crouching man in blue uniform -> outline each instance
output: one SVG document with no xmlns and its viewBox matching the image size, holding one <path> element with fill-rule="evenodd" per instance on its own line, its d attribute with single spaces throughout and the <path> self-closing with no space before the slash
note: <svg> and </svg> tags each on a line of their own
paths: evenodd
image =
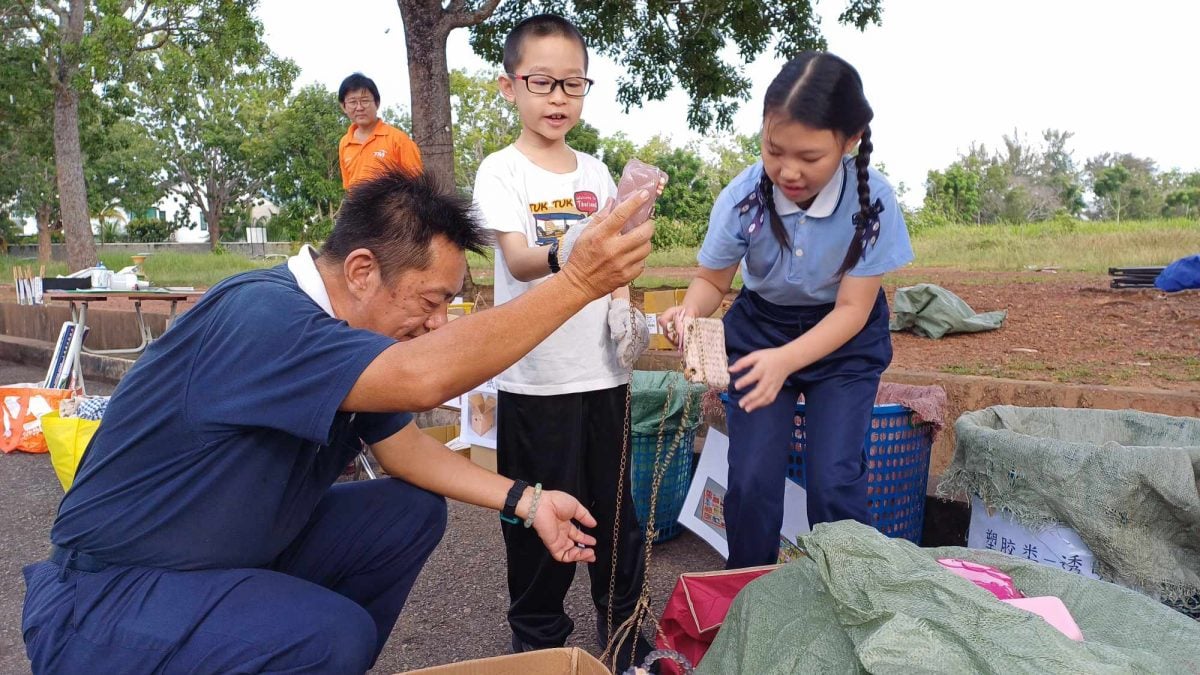
<svg viewBox="0 0 1200 675">
<path fill-rule="evenodd" d="M 593 539 L 579 529 L 596 523 L 586 509 L 567 493 L 536 489 L 479 468 L 417 429 L 407 411 L 430 409 L 503 371 L 591 301 L 629 283 L 643 269 L 653 224 L 619 236 L 621 224 L 643 199 L 634 199 L 588 229 L 559 274 L 513 302 L 446 324 L 447 303 L 462 289 L 467 250 L 480 251 L 488 244 L 465 199 L 441 194 L 427 179 L 394 171 L 354 187 L 344 200 L 333 232 L 319 254 L 307 247 L 280 267 L 243 273 L 217 284 L 143 355 L 120 383 L 54 522 L 49 559 L 27 566 L 22 630 L 34 673 L 362 673 L 372 666 L 392 630 L 417 575 L 442 536 L 447 519 L 443 496 L 494 509 L 536 531 L 556 561 L 594 561 Z M 333 485 L 360 448 L 365 441 L 390 478 Z"/>
</svg>

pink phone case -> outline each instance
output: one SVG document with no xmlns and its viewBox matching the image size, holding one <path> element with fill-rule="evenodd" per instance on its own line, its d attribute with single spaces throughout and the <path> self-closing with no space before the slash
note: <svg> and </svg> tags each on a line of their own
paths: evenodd
<svg viewBox="0 0 1200 675">
<path fill-rule="evenodd" d="M 660 179 L 665 178 L 666 174 L 658 168 L 636 159 L 631 159 L 624 168 L 617 190 L 617 205 L 621 204 L 639 190 L 646 189 L 651 197 L 626 221 L 622 229 L 622 234 L 640 225 L 650 218 L 657 198 L 657 187 Z"/>
</svg>

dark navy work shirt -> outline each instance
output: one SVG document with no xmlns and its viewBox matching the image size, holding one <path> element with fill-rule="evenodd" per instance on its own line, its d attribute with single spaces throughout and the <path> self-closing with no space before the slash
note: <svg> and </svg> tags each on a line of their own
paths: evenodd
<svg viewBox="0 0 1200 675">
<path fill-rule="evenodd" d="M 366 366 L 395 340 L 334 319 L 304 292 L 286 264 L 275 268 L 244 273 L 219 283 L 145 351 L 117 388 L 71 488 L 62 501 L 51 535 L 53 543 L 94 555 L 107 563 L 180 569 L 259 567 L 268 565 L 300 532 L 316 505 L 359 449 L 359 438 L 371 444 L 388 437 L 410 423 L 409 414 L 354 414 L 337 411 Z"/>
</svg>

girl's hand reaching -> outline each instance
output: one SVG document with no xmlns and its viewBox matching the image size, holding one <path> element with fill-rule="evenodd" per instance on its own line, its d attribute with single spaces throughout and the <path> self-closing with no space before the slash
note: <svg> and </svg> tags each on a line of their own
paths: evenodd
<svg viewBox="0 0 1200 675">
<path fill-rule="evenodd" d="M 677 305 L 669 308 L 658 315 L 657 321 L 662 332 L 677 348 L 681 347 L 685 328 L 687 321 L 697 317 L 698 313 L 693 309 L 684 305 Z"/>
<path fill-rule="evenodd" d="M 739 405 L 746 413 L 769 405 L 774 401 L 787 377 L 797 369 L 783 350 L 779 348 L 757 350 L 741 358 L 729 368 L 731 373 L 747 372 L 733 382 L 734 388 L 740 391 L 754 385 L 752 389 L 741 398 Z"/>
</svg>

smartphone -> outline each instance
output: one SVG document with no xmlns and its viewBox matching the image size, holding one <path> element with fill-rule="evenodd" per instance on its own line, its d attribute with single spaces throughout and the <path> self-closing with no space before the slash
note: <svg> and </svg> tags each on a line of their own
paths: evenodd
<svg viewBox="0 0 1200 675">
<path fill-rule="evenodd" d="M 618 184 L 616 201 L 618 206 L 641 189 L 648 190 L 649 198 L 635 213 L 631 215 L 622 228 L 622 233 L 626 233 L 645 222 L 651 217 L 658 194 L 658 185 L 661 180 L 666 178 L 667 174 L 656 167 L 636 159 L 631 159 L 625 166 L 620 180 Z"/>
</svg>

